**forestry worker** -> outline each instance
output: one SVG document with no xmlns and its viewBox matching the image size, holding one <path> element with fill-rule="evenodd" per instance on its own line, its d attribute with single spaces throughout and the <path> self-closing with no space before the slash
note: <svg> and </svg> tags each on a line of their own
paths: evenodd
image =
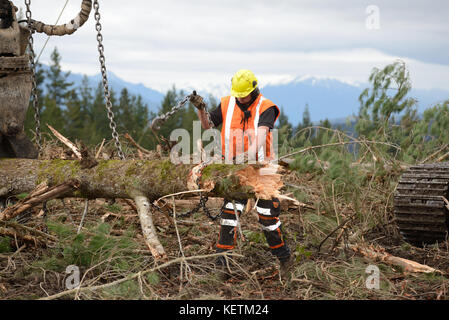
<svg viewBox="0 0 449 320">
<path fill-rule="evenodd" d="M 231 163 L 241 156 L 248 160 L 267 160 L 274 159 L 272 143 L 272 130 L 280 112 L 278 106 L 261 94 L 258 87 L 258 81 L 253 72 L 246 70 L 240 70 L 232 77 L 231 95 L 223 97 L 217 108 L 210 113 L 210 119 L 215 127 L 222 125 L 221 134 L 222 156 L 226 163 Z M 279 216 L 281 211 L 280 201 L 276 198 L 270 199 L 259 199 L 256 208 L 259 220 L 272 254 L 277 257 L 280 262 L 281 277 L 286 277 L 293 263 L 290 250 L 285 241 Z M 248 199 L 225 199 L 222 207 L 220 233 L 216 249 L 218 253 L 234 249 L 236 244 L 238 221 L 235 212 L 239 215 L 243 212 Z M 204 107 L 205 105 L 201 97 L 190 99 L 197 109 L 200 120 L 204 129 L 210 129 L 208 118 Z M 220 257 L 217 262 L 218 266 L 224 271 L 225 257 Z"/>
</svg>

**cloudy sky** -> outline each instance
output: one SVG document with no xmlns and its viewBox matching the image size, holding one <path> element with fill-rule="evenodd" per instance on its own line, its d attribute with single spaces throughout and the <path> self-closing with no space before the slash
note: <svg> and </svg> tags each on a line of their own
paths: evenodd
<svg viewBox="0 0 449 320">
<path fill-rule="evenodd" d="M 432 88 L 449 89 L 449 0 L 384 0 L 380 1 L 348 0 L 341 1 L 333 0 L 219 0 L 157 0 L 109 0 L 100 2 L 106 58 L 108 69 L 127 81 L 138 83 L 163 91 L 175 84 L 178 88 L 214 88 L 219 91 L 227 90 L 233 73 L 242 68 L 254 70 L 261 85 L 285 81 L 305 76 L 330 77 L 353 83 L 366 82 L 372 67 L 382 67 L 400 58 L 407 63 L 415 88 L 428 89 Z M 50 39 L 40 59 L 44 63 L 48 62 L 51 51 L 57 46 L 63 58 L 62 65 L 65 70 L 91 75 L 99 72 L 95 27 L 92 13 L 88 22 L 74 35 Z M 32 0 L 33 18 L 48 23 L 54 23 L 67 0 Z M 70 0 L 60 20 L 65 23 L 76 15 L 80 7 L 81 0 Z M 35 35 L 35 52 L 40 53 L 46 39 L 45 35 Z M 23 6 L 23 1 L 13 0 L 18 7 Z"/>
</svg>

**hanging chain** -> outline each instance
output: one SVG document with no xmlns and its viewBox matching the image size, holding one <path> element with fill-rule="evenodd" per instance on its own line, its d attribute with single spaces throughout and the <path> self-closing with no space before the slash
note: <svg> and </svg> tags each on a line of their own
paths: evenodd
<svg viewBox="0 0 449 320">
<path fill-rule="evenodd" d="M 160 126 L 164 123 L 179 110 L 188 102 L 189 102 L 192 95 L 188 95 L 185 97 L 179 102 L 176 106 L 172 107 L 172 109 L 166 113 L 159 116 L 158 116 L 152 120 L 152 122 L 150 126 L 151 129 L 160 129 Z"/>
<path fill-rule="evenodd" d="M 40 128 L 40 113 L 38 96 L 37 92 L 36 73 L 35 57 L 34 46 L 34 42 L 33 35 L 34 31 L 32 25 L 32 15 L 30 7 L 31 3 L 31 0 L 25 0 L 26 10 L 26 15 L 28 26 L 30 33 L 28 41 L 29 55 L 29 59 L 31 72 L 32 88 L 32 100 L 34 111 L 36 141 L 38 149 L 40 153 L 42 149 L 42 138 Z"/>
<path fill-rule="evenodd" d="M 166 113 L 158 116 L 153 119 L 149 128 L 158 130 L 162 124 L 163 124 L 172 116 L 179 110 L 188 102 L 192 99 L 191 98 L 197 95 L 196 91 L 193 91 L 193 93 L 183 98 L 176 106 L 172 107 L 172 109 Z M 215 127 L 214 126 L 206 107 L 204 108 L 207 118 L 208 122 L 211 127 Z"/>
<path fill-rule="evenodd" d="M 93 5 L 95 11 L 95 15 L 97 35 L 98 49 L 99 55 L 99 59 L 101 66 L 102 79 L 104 90 L 104 94 L 106 102 L 107 114 L 108 118 L 110 122 L 109 126 L 112 131 L 112 136 L 114 140 L 119 156 L 121 160 L 126 160 L 124 155 L 116 128 L 117 126 L 114 120 L 114 114 L 112 110 L 112 104 L 110 94 L 106 68 L 105 61 L 103 41 L 103 37 L 101 32 L 102 28 L 100 21 L 99 5 L 98 0 L 94 0 Z"/>
<path fill-rule="evenodd" d="M 202 191 L 200 194 L 200 199 L 199 203 L 197 207 L 197 211 L 196 212 L 201 208 L 208 217 L 213 221 L 220 217 L 221 215 L 221 209 L 220 211 L 217 215 L 213 216 L 210 211 L 206 206 L 206 204 L 208 200 L 208 196 L 205 196 Z M 211 161 L 210 159 L 209 161 L 203 162 L 201 165 L 201 172 Z M 199 187 L 201 180 L 201 175 L 199 175 L 197 179 L 197 184 Z"/>
</svg>

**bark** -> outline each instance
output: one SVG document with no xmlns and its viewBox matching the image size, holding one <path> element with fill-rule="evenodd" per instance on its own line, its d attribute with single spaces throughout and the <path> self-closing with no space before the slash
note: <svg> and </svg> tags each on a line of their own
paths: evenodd
<svg viewBox="0 0 449 320">
<path fill-rule="evenodd" d="M 202 172 L 199 186 L 195 185 L 196 178 L 192 174 L 193 165 L 176 165 L 167 160 L 107 160 L 99 161 L 98 165 L 89 169 L 82 169 L 79 160 L 44 160 L 22 159 L 0 159 L 0 196 L 9 196 L 29 192 L 35 189 L 37 185 L 44 181 L 51 187 L 73 179 L 80 183 L 79 188 L 64 194 L 65 197 L 70 196 L 93 199 L 98 198 L 117 198 L 134 199 L 138 196 L 143 196 L 152 201 L 169 194 L 201 188 L 209 190 L 208 195 L 235 199 L 256 197 L 269 199 L 279 195 L 279 190 L 282 186 L 281 177 L 275 170 L 261 174 L 265 168 L 260 168 L 260 165 L 236 165 L 214 164 L 207 166 Z"/>
<path fill-rule="evenodd" d="M 87 198 L 120 198 L 131 199 L 135 201 L 145 241 L 154 257 L 161 260 L 167 256 L 159 240 L 153 222 L 150 202 L 167 195 L 206 187 L 210 195 L 235 199 L 255 197 L 267 198 L 279 196 L 279 190 L 282 185 L 276 166 L 265 167 L 245 165 L 227 165 L 213 164 L 200 171 L 200 166 L 188 165 L 176 165 L 167 160 L 163 161 L 155 160 L 132 160 L 124 161 L 118 160 L 100 161 L 97 166 L 90 168 L 83 168 L 82 160 L 43 160 L 21 159 L 0 159 L 0 197 L 34 191 L 25 202 L 12 212 L 7 210 L 0 215 L 0 220 L 6 220 L 14 216 L 15 212 L 33 205 L 44 198 L 46 190 L 53 197 L 58 195 L 62 197 L 73 196 Z M 50 189 L 58 184 L 59 188 Z M 73 181 L 77 182 L 73 189 Z M 65 187 L 61 192 L 61 185 Z"/>
<path fill-rule="evenodd" d="M 157 235 L 156 230 L 153 223 L 152 215 L 150 207 L 151 206 L 147 198 L 143 196 L 136 196 L 134 200 L 138 209 L 138 213 L 141 224 L 142 230 L 147 244 L 153 256 L 157 259 L 161 259 L 166 258 L 165 250 L 159 241 Z"/>
</svg>

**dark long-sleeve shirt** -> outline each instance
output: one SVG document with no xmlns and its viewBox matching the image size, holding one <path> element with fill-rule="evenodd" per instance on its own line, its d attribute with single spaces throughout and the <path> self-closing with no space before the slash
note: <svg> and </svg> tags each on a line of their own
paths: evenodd
<svg viewBox="0 0 449 320">
<path fill-rule="evenodd" d="M 274 124 L 279 113 L 278 109 L 274 106 L 272 106 L 266 110 L 261 114 L 259 119 L 258 126 L 266 126 L 272 129 L 274 128 Z M 221 103 L 216 109 L 210 112 L 210 116 L 213 123 L 214 123 L 215 127 L 218 127 L 223 121 L 221 106 Z"/>
</svg>

